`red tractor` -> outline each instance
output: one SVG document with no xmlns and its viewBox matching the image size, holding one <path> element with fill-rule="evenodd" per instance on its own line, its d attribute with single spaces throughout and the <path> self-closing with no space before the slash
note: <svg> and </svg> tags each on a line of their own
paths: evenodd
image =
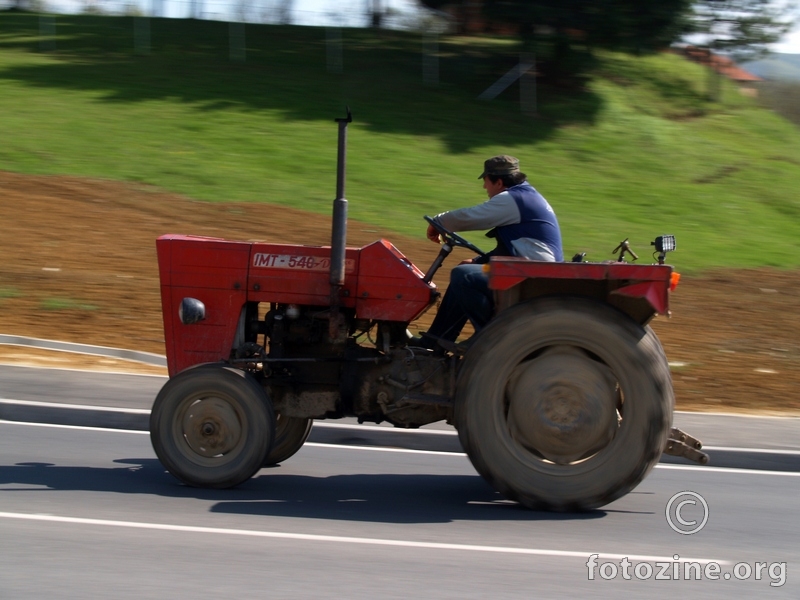
<svg viewBox="0 0 800 600">
<path fill-rule="evenodd" d="M 331 247 L 242 242 L 168 234 L 157 240 L 167 359 L 170 377 L 155 400 L 150 423 L 152 444 L 161 462 L 178 479 L 191 486 L 225 488 L 242 483 L 265 466 L 283 462 L 298 451 L 308 437 L 313 419 L 357 417 L 360 422 L 388 422 L 397 427 L 412 428 L 443 420 L 455 426 L 464 449 L 478 472 L 507 497 L 534 508 L 578 510 L 601 506 L 626 494 L 642 481 L 664 452 L 691 454 L 695 439 L 683 438 L 687 445 L 670 436 L 674 401 L 669 368 L 662 346 L 648 323 L 656 314 L 668 314 L 669 293 L 677 281 L 663 257 L 675 244 L 669 235 L 655 240 L 659 264 L 635 265 L 623 261 L 628 245 L 624 241 L 617 261 L 552 263 L 493 257 L 487 266 L 497 314 L 468 346 L 448 344 L 437 352 L 415 346 L 406 327 L 433 305 L 440 296 L 432 276 L 455 246 L 475 247 L 452 232 L 441 230 L 442 249 L 427 273 L 423 273 L 386 239 L 359 248 L 346 248 L 345 151 L 348 116 L 339 120 L 338 178 Z"/>
</svg>

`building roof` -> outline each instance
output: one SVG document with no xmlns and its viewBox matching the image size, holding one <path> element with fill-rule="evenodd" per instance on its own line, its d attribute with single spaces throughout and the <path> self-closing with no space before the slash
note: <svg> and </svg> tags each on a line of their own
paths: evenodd
<svg viewBox="0 0 800 600">
<path fill-rule="evenodd" d="M 730 58 L 726 56 L 713 53 L 709 49 L 688 45 L 678 49 L 682 54 L 692 61 L 709 66 L 719 73 L 734 81 L 741 82 L 756 82 L 763 81 L 763 79 L 747 71 L 738 65 Z"/>
</svg>

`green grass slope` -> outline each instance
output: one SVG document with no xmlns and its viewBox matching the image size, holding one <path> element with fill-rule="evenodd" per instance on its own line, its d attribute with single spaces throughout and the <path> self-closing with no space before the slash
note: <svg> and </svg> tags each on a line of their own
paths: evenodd
<svg viewBox="0 0 800 600">
<path fill-rule="evenodd" d="M 515 63 L 514 41 L 488 38 L 447 38 L 439 40 L 439 85 L 423 83 L 422 37 L 412 33 L 343 30 L 342 73 L 329 73 L 331 56 L 325 29 L 246 25 L 246 61 L 231 62 L 228 23 L 151 19 L 149 46 L 135 47 L 135 21 L 131 18 L 57 16 L 54 36 L 37 15 L 0 12 L 0 169 L 27 173 L 79 175 L 142 182 L 204 200 L 267 202 L 328 214 L 335 192 L 337 118 L 350 106 L 355 119 L 349 130 L 347 195 L 351 217 L 419 237 L 425 233 L 421 216 L 481 201 L 484 193 L 477 178 L 484 158 L 501 152 L 517 155 L 532 183 L 553 203 L 563 227 L 566 255 L 585 250 L 591 259 L 607 259 L 620 240 L 627 237 L 645 261 L 650 240 L 662 233 L 675 233 L 679 245 L 672 261 L 686 272 L 716 266 L 800 266 L 800 130 L 726 86 L 720 102 L 705 100 L 707 77 L 701 68 L 670 54 L 639 58 L 604 53 L 584 91 L 538 89 L 538 118 L 521 115 L 516 85 L 488 103 L 476 97 Z M 471 238 L 488 248 L 480 234 Z"/>
</svg>

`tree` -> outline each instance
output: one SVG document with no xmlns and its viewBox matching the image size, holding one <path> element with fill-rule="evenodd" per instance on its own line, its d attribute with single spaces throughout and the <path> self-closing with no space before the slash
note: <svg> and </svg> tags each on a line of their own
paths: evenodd
<svg viewBox="0 0 800 600">
<path fill-rule="evenodd" d="M 292 14 L 294 7 L 294 0 L 275 0 L 271 8 L 274 15 L 274 20 L 272 21 L 282 25 L 287 25 L 292 23 Z"/>
<path fill-rule="evenodd" d="M 383 24 L 383 18 L 385 15 L 385 11 L 381 0 L 367 0 L 367 14 L 370 28 L 381 28 Z"/>
<path fill-rule="evenodd" d="M 535 53 L 540 71 L 545 77 L 564 80 L 585 71 L 592 62 L 592 50 L 596 48 L 608 48 L 642 53 L 666 47 L 683 33 L 686 15 L 690 9 L 692 0 L 606 0 L 602 2 L 588 2 L 584 0 L 421 0 L 424 5 L 434 9 L 450 8 L 462 15 L 467 15 L 477 7 L 487 30 L 513 31 L 520 37 L 524 51 Z"/>
<path fill-rule="evenodd" d="M 795 7 L 793 3 L 770 0 L 695 0 L 693 14 L 693 31 L 701 35 L 705 40 L 704 45 L 713 52 L 726 54 L 739 61 L 752 60 L 763 57 L 769 52 L 769 45 L 778 41 L 791 29 L 793 22 L 790 16 Z"/>
<path fill-rule="evenodd" d="M 202 0 L 190 0 L 190 13 L 189 18 L 194 19 L 201 19 L 203 14 L 203 4 Z"/>
<path fill-rule="evenodd" d="M 721 75 L 715 67 L 715 54 L 725 54 L 738 61 L 755 60 L 769 53 L 769 44 L 777 42 L 792 27 L 793 23 L 789 16 L 795 7 L 792 3 L 769 0 L 695 0 L 692 18 L 692 32 L 700 36 L 708 54 L 709 82 L 708 96 L 713 100 L 719 99 L 721 87 Z"/>
</svg>

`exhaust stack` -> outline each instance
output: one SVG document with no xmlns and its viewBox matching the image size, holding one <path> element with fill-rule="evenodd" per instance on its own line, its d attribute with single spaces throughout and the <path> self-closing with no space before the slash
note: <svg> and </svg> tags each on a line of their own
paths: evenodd
<svg viewBox="0 0 800 600">
<path fill-rule="evenodd" d="M 347 335 L 342 333 L 342 317 L 339 311 L 340 305 L 340 294 L 345 281 L 345 260 L 347 225 L 347 201 L 345 196 L 347 126 L 352 120 L 352 114 L 347 106 L 347 117 L 335 119 L 338 125 L 337 176 L 336 197 L 333 203 L 330 274 L 330 282 L 331 288 L 329 334 L 332 340 L 341 340 Z"/>
</svg>

